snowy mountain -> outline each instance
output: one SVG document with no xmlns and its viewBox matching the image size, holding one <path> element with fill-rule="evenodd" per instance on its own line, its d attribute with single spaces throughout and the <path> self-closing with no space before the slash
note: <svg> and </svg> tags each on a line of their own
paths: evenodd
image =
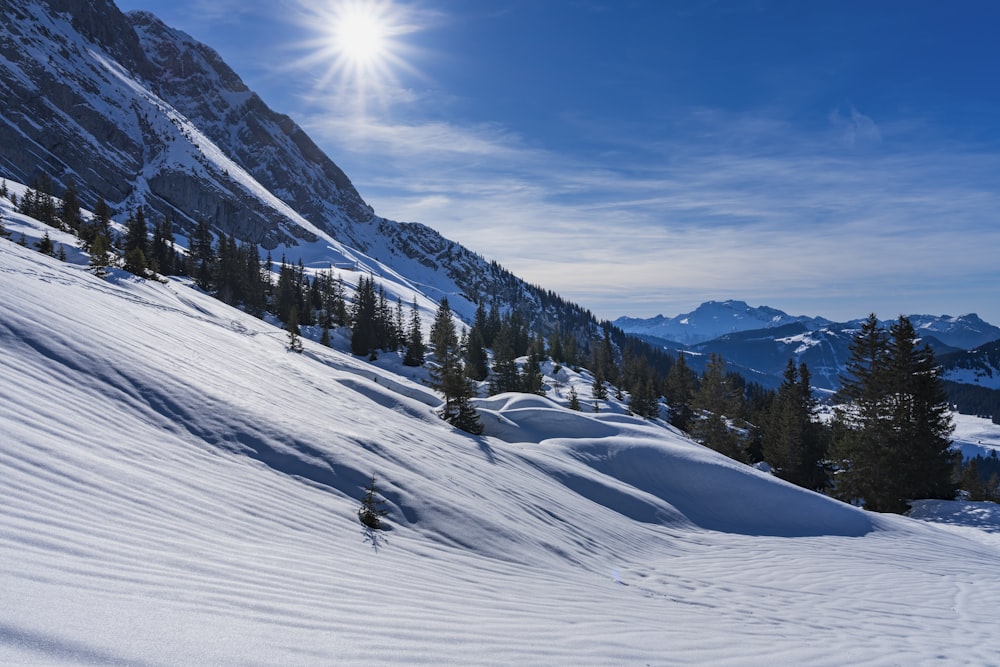
<svg viewBox="0 0 1000 667">
<path fill-rule="evenodd" d="M 850 355 L 850 345 L 861 324 L 861 320 L 838 323 L 819 317 L 790 316 L 779 310 L 766 307 L 753 308 L 741 301 L 706 302 L 690 313 L 671 318 L 661 316 L 645 319 L 621 317 L 614 323 L 624 331 L 672 352 L 686 351 L 694 369 L 701 369 L 705 358 L 712 353 L 721 354 L 732 370 L 757 383 L 773 387 L 779 385 L 788 360 L 808 364 L 814 387 L 826 390 L 836 390 Z M 922 338 L 934 351 L 947 371 L 946 378 L 954 382 L 976 384 L 992 389 L 989 361 L 982 361 L 983 354 L 965 346 L 984 346 L 984 342 L 1000 340 L 1000 328 L 985 322 L 973 313 L 957 317 L 918 315 L 908 316 Z M 889 327 L 893 321 L 885 320 L 882 325 Z M 959 368 L 951 370 L 952 364 L 960 364 Z M 972 350 L 964 356 L 959 352 Z M 731 331 L 718 333 L 727 327 Z M 974 367 L 978 372 L 967 372 Z"/>
<path fill-rule="evenodd" d="M 909 315 L 910 320 L 919 334 L 924 337 L 932 337 L 947 345 L 964 350 L 970 350 L 995 341 L 1000 340 L 1000 328 L 984 321 L 977 314 L 973 313 L 955 317 L 944 315 L 940 316 L 922 315 Z"/>
<path fill-rule="evenodd" d="M 216 237 L 232 235 L 237 241 L 252 242 L 293 263 L 301 259 L 307 267 L 350 266 L 398 286 L 395 292 L 408 301 L 415 292 L 436 300 L 448 294 L 453 309 L 468 319 L 484 294 L 509 307 L 515 307 L 538 328 L 560 320 L 567 331 L 596 325 L 584 310 L 552 299 L 543 290 L 525 284 L 498 265 L 445 238 L 426 225 L 391 221 L 377 216 L 342 171 L 291 118 L 275 113 L 209 48 L 142 11 L 123 15 L 109 0 L 5 0 L 0 30 L 0 87 L 4 101 L 0 113 L 0 177 L 30 185 L 47 178 L 56 197 L 73 183 L 84 206 L 91 209 L 100 196 L 116 210 L 121 221 L 140 204 L 149 208 L 148 220 L 168 216 L 182 246 L 198 221 L 207 221 Z"/>
<path fill-rule="evenodd" d="M 670 318 L 659 315 L 649 319 L 622 317 L 612 323 L 627 333 L 655 337 L 688 345 L 704 342 L 726 334 L 751 330 L 779 327 L 796 322 L 806 323 L 813 329 L 828 324 L 829 320 L 799 316 L 791 316 L 779 310 L 764 306 L 752 307 L 743 301 L 707 301 L 693 311 Z"/>
<path fill-rule="evenodd" d="M 994 341 L 971 350 L 956 352 L 942 358 L 941 362 L 945 370 L 944 376 L 947 380 L 958 383 L 974 385 L 994 390 L 1000 390 L 1000 341 Z"/>
<path fill-rule="evenodd" d="M 650 318 L 635 318 L 624 316 L 612 322 L 625 332 L 643 336 L 650 336 L 687 345 L 702 343 L 724 335 L 756 330 L 773 329 L 794 323 L 803 323 L 807 331 L 817 331 L 827 328 L 840 329 L 857 328 L 862 320 L 838 323 L 822 317 L 792 316 L 779 310 L 765 306 L 751 307 L 746 302 L 729 300 L 724 302 L 710 301 L 702 304 L 692 312 L 670 317 L 660 315 Z M 1000 328 L 984 321 L 975 314 L 955 316 L 908 315 L 920 335 L 933 339 L 946 346 L 967 350 L 1000 339 Z M 892 320 L 884 320 L 887 327 Z"/>
<path fill-rule="evenodd" d="M 868 513 L 788 484 L 701 447 L 663 423 L 631 417 L 613 400 L 596 413 L 568 410 L 570 388 L 590 402 L 591 376 L 546 364 L 546 397 L 508 394 L 477 401 L 487 434 L 477 438 L 452 429 L 434 413 L 441 399 L 425 385 L 425 369 L 405 369 L 392 354 L 371 363 L 345 353 L 346 339 L 334 337 L 335 350 L 306 340 L 303 354 L 288 352 L 284 331 L 207 296 L 184 280 L 147 281 L 113 269 L 106 280 L 93 276 L 69 235 L 40 226 L 0 201 L 5 227 L 29 244 L 46 232 L 68 252 L 66 263 L 0 238 L 0 591 L 0 664 L 258 665 L 401 664 L 850 664 L 992 663 L 1000 651 L 1000 632 L 990 610 L 1000 607 L 1000 519 L 993 504 L 924 502 L 914 512 L 938 523 Z M 366 533 L 355 514 L 372 474 L 387 504 L 389 531 Z"/>
</svg>

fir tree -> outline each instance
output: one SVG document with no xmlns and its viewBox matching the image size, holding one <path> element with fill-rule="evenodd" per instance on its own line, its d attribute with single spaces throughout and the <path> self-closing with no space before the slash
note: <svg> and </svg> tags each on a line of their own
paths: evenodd
<svg viewBox="0 0 1000 667">
<path fill-rule="evenodd" d="M 712 353 L 708 364 L 703 374 L 699 388 L 693 400 L 694 408 L 701 412 L 691 425 L 690 433 L 703 444 L 736 460 L 743 460 L 742 444 L 737 434 L 729 422 L 737 417 L 741 411 L 741 396 L 726 371 L 725 363 L 720 354 Z"/>
<path fill-rule="evenodd" d="M 520 374 L 519 383 L 519 391 L 526 393 L 530 393 L 544 395 L 544 379 L 541 369 L 538 353 L 532 352 L 528 357 Z"/>
<path fill-rule="evenodd" d="M 430 332 L 431 347 L 436 362 L 431 371 L 431 380 L 434 387 L 443 393 L 445 402 L 440 416 L 455 427 L 470 433 L 477 434 L 482 433 L 482 426 L 477 413 L 471 403 L 473 388 L 470 380 L 466 377 L 462 363 L 463 353 L 455 327 L 451 309 L 446 298 L 442 298 Z"/>
<path fill-rule="evenodd" d="M 150 255 L 148 240 L 148 230 L 145 218 L 144 207 L 139 206 L 134 213 L 130 215 L 126 223 L 126 229 L 123 249 L 128 263 L 129 252 L 138 250 L 142 257 L 143 270 L 147 263 L 147 259 Z M 133 257 L 138 257 L 138 254 L 133 253 Z M 125 270 L 131 270 L 127 265 Z"/>
<path fill-rule="evenodd" d="M 421 320 L 416 300 L 416 296 L 414 296 L 412 301 L 409 331 L 406 344 L 406 350 L 403 361 L 404 365 L 412 367 L 421 366 L 424 362 L 425 348 L 423 340 Z"/>
<path fill-rule="evenodd" d="M 667 374 L 665 389 L 665 397 L 670 409 L 670 420 L 671 424 L 682 430 L 687 430 L 693 416 L 692 403 L 697 386 L 697 377 L 694 371 L 687 366 L 685 354 L 681 352 Z"/>
<path fill-rule="evenodd" d="M 867 509 L 886 512 L 904 512 L 910 499 L 926 497 L 952 497 L 954 490 L 950 480 L 953 460 L 950 450 L 951 417 L 932 352 L 926 345 L 918 350 L 916 332 L 907 318 L 902 317 L 886 332 L 872 313 L 852 342 L 850 359 L 837 396 L 842 406 L 835 412 L 833 453 L 837 467 L 835 494 L 846 501 L 860 503 Z"/>
<path fill-rule="evenodd" d="M 90 258 L 90 268 L 96 276 L 103 277 L 107 274 L 107 270 L 109 265 L 108 248 L 104 234 L 97 234 L 90 246 L 89 252 Z"/>
<path fill-rule="evenodd" d="M 293 352 L 300 353 L 304 350 L 301 338 L 301 331 L 298 318 L 297 307 L 293 305 L 289 318 L 284 327 L 288 336 L 288 349 Z"/>
<path fill-rule="evenodd" d="M 370 483 L 365 489 L 365 493 L 361 501 L 361 505 L 358 510 L 358 517 L 362 524 L 372 530 L 378 530 L 382 528 L 382 518 L 387 515 L 387 511 L 383 507 L 385 501 L 380 496 L 380 492 L 376 485 L 376 479 L 373 473 Z"/>
<path fill-rule="evenodd" d="M 487 352 L 483 332 L 485 324 L 485 312 L 481 304 L 477 309 L 473 324 L 469 331 L 465 349 L 465 371 L 467 376 L 474 381 L 481 381 L 486 379 L 489 373 Z"/>
<path fill-rule="evenodd" d="M 70 182 L 63 195 L 60 211 L 60 217 L 63 223 L 70 229 L 76 231 L 80 230 L 81 220 L 80 203 L 77 189 L 74 183 Z"/>
<path fill-rule="evenodd" d="M 351 315 L 352 328 L 351 349 L 353 354 L 361 356 L 369 356 L 373 354 L 378 346 L 378 323 L 377 319 L 378 311 L 378 296 L 376 291 L 374 279 L 361 276 L 358 283 Z"/>
<path fill-rule="evenodd" d="M 569 401 L 569 409 L 576 411 L 581 411 L 581 406 L 578 394 L 576 390 L 575 386 L 571 386 L 570 390 Z"/>
<path fill-rule="evenodd" d="M 207 223 L 199 221 L 191 238 L 188 259 L 189 265 L 186 273 L 192 277 L 200 288 L 206 291 L 211 291 L 213 284 L 215 257 L 212 234 Z"/>
<path fill-rule="evenodd" d="M 52 256 L 54 251 L 54 246 L 47 230 L 43 236 L 35 245 L 38 250 L 43 254 Z"/>
<path fill-rule="evenodd" d="M 608 396 L 607 387 L 603 378 L 600 374 L 595 374 L 592 383 L 592 395 L 595 400 L 607 400 Z"/>
<path fill-rule="evenodd" d="M 763 457 L 779 477 L 805 488 L 820 490 L 826 486 L 826 473 L 821 464 L 825 454 L 819 425 L 815 420 L 816 402 L 811 393 L 809 370 L 804 363 L 797 368 L 793 359 L 788 359 L 783 382 L 779 388 L 764 419 L 762 442 Z"/>
</svg>

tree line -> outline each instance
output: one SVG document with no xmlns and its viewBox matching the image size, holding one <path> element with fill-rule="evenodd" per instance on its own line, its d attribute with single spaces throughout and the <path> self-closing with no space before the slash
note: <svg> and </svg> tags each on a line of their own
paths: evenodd
<svg viewBox="0 0 1000 667">
<path fill-rule="evenodd" d="M 175 248 L 171 222 L 165 217 L 149 226 L 142 206 L 129 214 L 123 235 L 112 231 L 110 208 L 100 199 L 86 221 L 71 185 L 60 203 L 40 189 L 29 188 L 17 204 L 19 211 L 78 235 L 96 273 L 114 264 L 139 275 L 187 275 L 203 290 L 258 317 L 271 313 L 288 329 L 291 349 L 301 349 L 300 326 L 320 326 L 320 342 L 329 344 L 332 328 L 349 327 L 351 353 L 374 359 L 381 352 L 399 353 L 407 366 L 423 366 L 431 354 L 430 381 L 446 397 L 441 416 L 457 427 L 476 434 L 482 430 L 470 400 L 478 391 L 544 393 L 541 364 L 545 359 L 591 369 L 594 411 L 611 392 L 635 414 L 649 418 L 663 417 L 709 447 L 747 463 L 765 462 L 782 479 L 879 511 L 904 511 L 907 500 L 919 497 L 952 497 L 959 462 L 949 449 L 951 425 L 947 398 L 930 348 L 917 346 L 917 335 L 905 316 L 885 331 L 872 314 L 852 343 L 850 360 L 836 402 L 841 406 L 830 421 L 819 420 L 808 368 L 789 359 L 780 388 L 770 391 L 728 370 L 722 356 L 713 354 L 700 377 L 688 366 L 683 352 L 676 357 L 627 335 L 605 321 L 592 336 L 579 336 L 581 322 L 573 321 L 565 334 L 558 320 L 547 328 L 532 326 L 517 305 L 481 298 L 471 324 L 459 333 L 446 298 L 439 303 L 427 345 L 415 296 L 406 308 L 399 297 L 392 301 L 372 276 L 360 276 L 350 298 L 345 283 L 330 270 L 309 274 L 302 265 L 260 258 L 257 246 L 214 234 L 205 222 L 195 225 L 186 255 Z M 570 406 L 583 409 L 574 393 Z M 552 294 L 544 302 L 559 302 Z"/>
</svg>

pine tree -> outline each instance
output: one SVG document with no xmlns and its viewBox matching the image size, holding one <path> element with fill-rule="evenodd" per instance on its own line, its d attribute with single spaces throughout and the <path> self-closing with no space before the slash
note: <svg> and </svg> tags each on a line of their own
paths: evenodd
<svg viewBox="0 0 1000 667">
<path fill-rule="evenodd" d="M 70 229 L 75 231 L 79 230 L 81 222 L 81 217 L 79 197 L 75 184 L 70 182 L 63 195 L 60 211 L 60 217 L 63 223 Z"/>
<path fill-rule="evenodd" d="M 953 428 L 950 408 L 933 352 L 928 345 L 918 346 L 918 336 L 909 319 L 901 316 L 890 328 L 891 345 L 889 357 L 893 387 L 889 398 L 894 402 L 894 435 L 901 453 L 903 488 L 908 499 L 923 498 L 953 498 L 956 491 L 950 477 L 956 461 L 951 448 L 951 435 Z"/>
<path fill-rule="evenodd" d="M 571 386 L 570 390 L 569 401 L 569 409 L 576 411 L 581 411 L 581 406 L 578 394 L 576 390 L 575 386 Z"/>
<path fill-rule="evenodd" d="M 293 352 L 300 353 L 303 351 L 303 344 L 301 338 L 301 330 L 300 328 L 297 307 L 293 305 L 289 318 L 284 327 L 288 335 L 288 349 Z"/>
<path fill-rule="evenodd" d="M 441 413 L 441 417 L 457 428 L 473 434 L 482 433 L 482 426 L 477 413 L 471 403 L 474 391 L 471 382 L 465 375 L 462 362 L 463 352 L 456 331 L 450 307 L 446 298 L 442 298 L 430 331 L 431 346 L 436 362 L 431 371 L 432 385 L 444 394 L 445 402 Z"/>
<path fill-rule="evenodd" d="M 676 361 L 671 367 L 666 377 L 665 396 L 670 409 L 670 423 L 680 429 L 687 430 L 693 416 L 692 405 L 693 398 L 697 387 L 697 377 L 694 371 L 687 366 L 685 354 L 680 352 Z"/>
<path fill-rule="evenodd" d="M 125 270 L 140 276 L 144 276 L 148 265 L 147 259 L 150 255 L 148 241 L 148 231 L 145 219 L 144 208 L 139 205 L 134 214 L 130 216 L 126 224 L 126 231 L 124 243 Z"/>
<path fill-rule="evenodd" d="M 188 257 L 189 265 L 187 272 L 201 289 L 208 291 L 212 289 L 213 283 L 215 261 L 216 261 L 212 235 L 207 223 L 199 221 L 191 238 Z M 279 319 L 286 320 L 279 315 Z"/>
<path fill-rule="evenodd" d="M 103 277 L 107 274 L 107 270 L 109 265 L 108 252 L 108 248 L 105 238 L 103 234 L 97 234 L 90 246 L 89 254 L 90 256 L 90 268 L 96 276 Z"/>
<path fill-rule="evenodd" d="M 382 528 L 382 517 L 387 516 L 387 511 L 383 507 L 385 501 L 380 496 L 380 492 L 376 485 L 376 479 L 373 473 L 370 483 L 365 489 L 365 493 L 361 501 L 361 505 L 358 510 L 358 519 L 368 528 L 374 530 L 378 530 Z"/>
<path fill-rule="evenodd" d="M 946 398 L 930 347 L 917 348 L 917 336 L 909 320 L 902 316 L 886 333 L 872 313 L 852 342 L 850 359 L 837 396 L 842 405 L 835 413 L 833 451 L 838 469 L 834 493 L 844 500 L 863 504 L 865 508 L 885 512 L 906 512 L 909 500 L 925 497 L 951 497 L 955 491 L 950 479 L 954 458 L 949 449 L 952 424 Z"/>
<path fill-rule="evenodd" d="M 595 401 L 602 400 L 607 400 L 608 396 L 607 388 L 605 381 L 601 375 L 595 373 L 592 383 L 592 395 Z"/>
<path fill-rule="evenodd" d="M 368 278 L 361 276 L 357 286 L 351 316 L 352 329 L 351 346 L 351 353 L 360 356 L 370 356 L 374 354 L 378 346 L 378 324 L 377 320 L 378 312 L 378 297 L 375 286 L 374 278 Z"/>
<path fill-rule="evenodd" d="M 49 255 L 53 255 L 54 249 L 54 245 L 47 230 L 42 238 L 35 244 L 37 249 L 43 254 Z"/>
<path fill-rule="evenodd" d="M 887 372 L 888 338 L 874 314 L 870 314 L 853 340 L 850 349 L 851 354 L 835 400 L 841 405 L 835 412 L 833 452 L 837 467 L 835 493 L 839 498 L 851 502 L 862 502 L 871 509 L 886 509 L 880 498 L 883 493 L 891 497 L 897 495 L 892 488 L 891 472 L 892 462 L 896 458 L 892 451 L 884 400 L 888 390 Z"/>
<path fill-rule="evenodd" d="M 467 376 L 474 381 L 481 381 L 487 379 L 489 371 L 487 354 L 483 331 L 485 324 L 485 311 L 481 303 L 477 309 L 473 324 L 468 333 L 468 338 L 465 349 L 465 371 Z"/>
<path fill-rule="evenodd" d="M 783 380 L 764 420 L 762 439 L 763 457 L 779 477 L 805 488 L 820 490 L 826 486 L 826 474 L 821 462 L 825 454 L 820 429 L 814 418 L 816 402 L 811 393 L 809 370 L 804 363 L 797 368 L 792 358 L 788 360 Z"/>
<path fill-rule="evenodd" d="M 406 349 L 403 362 L 405 366 L 415 367 L 423 365 L 425 353 L 420 315 L 415 295 L 412 302 L 409 331 L 407 338 Z"/>
<path fill-rule="evenodd" d="M 741 412 L 741 402 L 742 398 L 727 373 L 725 363 L 720 354 L 712 353 L 708 364 L 703 374 L 699 388 L 693 399 L 694 408 L 700 411 L 700 415 L 692 422 L 690 433 L 703 444 L 736 460 L 743 460 L 742 443 L 729 422 L 737 417 Z"/>
<path fill-rule="evenodd" d="M 519 392 L 544 395 L 544 379 L 538 354 L 533 351 L 528 357 L 519 376 Z"/>
</svg>

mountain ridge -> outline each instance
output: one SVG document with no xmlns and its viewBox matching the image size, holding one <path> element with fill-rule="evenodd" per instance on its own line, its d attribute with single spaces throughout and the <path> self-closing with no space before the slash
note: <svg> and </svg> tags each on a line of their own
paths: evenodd
<svg viewBox="0 0 1000 667">
<path fill-rule="evenodd" d="M 519 313 L 532 326 L 548 334 L 558 321 L 564 332 L 585 341 L 597 334 L 598 322 L 589 311 L 518 278 L 497 263 L 446 238 L 426 224 L 398 222 L 378 216 L 357 191 L 347 176 L 290 117 L 274 112 L 212 48 L 167 25 L 147 11 L 124 14 L 106 0 L 94 4 L 83 0 L 5 0 L 9 19 L 0 26 L 0 89 L 8 94 L 0 118 L 0 176 L 31 185 L 44 177 L 57 197 L 72 183 L 83 205 L 92 209 L 99 197 L 111 205 L 119 222 L 140 206 L 148 207 L 147 218 L 167 217 L 183 246 L 199 222 L 207 222 L 215 238 L 232 237 L 314 270 L 346 265 L 386 283 L 391 296 L 408 301 L 419 293 L 434 302 L 448 295 L 452 309 L 468 322 L 484 298 Z"/>
<path fill-rule="evenodd" d="M 793 322 L 804 323 L 812 332 L 829 326 L 844 327 L 858 327 L 864 318 L 838 322 L 819 316 L 790 315 L 781 310 L 767 306 L 752 307 L 742 300 L 706 301 L 690 312 L 668 317 L 662 315 L 646 318 L 623 316 L 614 320 L 613 324 L 627 333 L 646 335 L 687 345 L 703 343 L 727 334 L 780 327 Z M 928 333 L 945 345 L 963 349 L 970 349 L 1000 339 L 1000 328 L 984 321 L 975 312 L 958 316 L 915 314 L 907 316 L 919 333 Z M 885 326 L 894 320 L 880 320 Z"/>
</svg>

